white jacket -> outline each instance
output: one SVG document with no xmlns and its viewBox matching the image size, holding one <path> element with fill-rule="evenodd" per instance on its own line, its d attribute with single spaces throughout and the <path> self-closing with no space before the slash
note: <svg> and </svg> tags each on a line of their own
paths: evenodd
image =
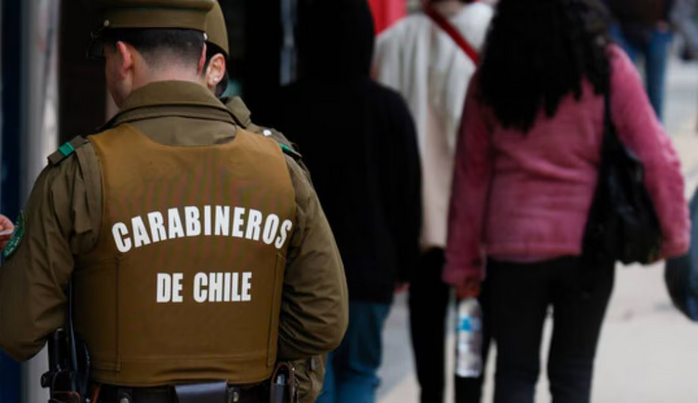
<svg viewBox="0 0 698 403">
<path fill-rule="evenodd" d="M 374 57 L 374 72 L 378 81 L 400 92 L 406 99 L 416 123 L 422 164 L 423 192 L 423 226 L 421 243 L 424 250 L 433 247 L 445 248 L 447 233 L 447 218 L 454 164 L 456 141 L 468 85 L 476 67 L 472 60 L 457 46 L 450 36 L 443 31 L 425 14 L 419 12 L 400 21 L 379 36 Z M 491 6 L 483 3 L 474 3 L 463 8 L 449 19 L 454 26 L 475 49 L 481 50 L 494 11 Z"/>
</svg>

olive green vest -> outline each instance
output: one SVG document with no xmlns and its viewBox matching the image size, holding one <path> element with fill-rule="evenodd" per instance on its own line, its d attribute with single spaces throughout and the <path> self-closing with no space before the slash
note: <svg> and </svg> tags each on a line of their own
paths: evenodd
<svg viewBox="0 0 698 403">
<path fill-rule="evenodd" d="M 268 139 L 240 130 L 229 144 L 210 146 L 169 146 L 156 143 L 127 124 L 89 138 L 100 160 L 103 191 L 102 229 L 95 250 L 88 255 L 78 257 L 74 274 L 76 330 L 86 340 L 92 356 L 93 380 L 102 383 L 127 386 L 153 386 L 205 380 L 225 380 L 234 384 L 249 384 L 269 379 L 275 365 L 282 289 L 289 240 L 296 225 L 295 196 L 286 162 L 279 145 Z"/>
</svg>

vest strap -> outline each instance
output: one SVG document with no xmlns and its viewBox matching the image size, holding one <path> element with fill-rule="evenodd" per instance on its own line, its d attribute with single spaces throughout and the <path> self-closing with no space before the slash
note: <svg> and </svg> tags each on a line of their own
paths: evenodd
<svg viewBox="0 0 698 403">
<path fill-rule="evenodd" d="M 302 159 L 302 155 L 294 150 L 290 147 L 284 144 L 280 143 L 279 144 L 284 153 L 292 158 L 297 162 L 301 160 Z"/>
<path fill-rule="evenodd" d="M 63 161 L 70 156 L 75 153 L 76 149 L 77 149 L 89 142 L 84 136 L 78 136 L 59 147 L 57 151 L 50 155 L 48 158 L 49 161 L 52 166 L 57 166 Z"/>
</svg>

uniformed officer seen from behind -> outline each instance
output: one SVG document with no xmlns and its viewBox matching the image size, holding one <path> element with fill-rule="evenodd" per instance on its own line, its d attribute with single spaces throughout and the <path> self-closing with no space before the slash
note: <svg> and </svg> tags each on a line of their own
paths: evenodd
<svg viewBox="0 0 698 403">
<path fill-rule="evenodd" d="M 67 286 L 73 283 L 75 330 L 92 352 L 92 398 L 100 402 L 267 402 L 277 360 L 296 360 L 324 354 L 339 345 L 347 325 L 347 291 L 342 265 L 333 236 L 314 191 L 293 157 L 285 155 L 278 143 L 240 128 L 231 113 L 199 82 L 205 63 L 205 19 L 213 0 L 107 0 L 106 21 L 98 39 L 106 59 L 107 85 L 121 111 L 98 134 L 71 141 L 50 157 L 50 163 L 38 179 L 12 239 L 4 251 L 6 261 L 0 272 L 0 348 L 17 360 L 27 360 L 41 350 L 51 332 L 66 325 Z"/>
</svg>

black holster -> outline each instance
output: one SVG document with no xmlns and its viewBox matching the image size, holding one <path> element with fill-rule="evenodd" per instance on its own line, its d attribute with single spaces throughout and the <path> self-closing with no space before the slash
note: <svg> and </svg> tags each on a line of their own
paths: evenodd
<svg viewBox="0 0 698 403">
<path fill-rule="evenodd" d="M 297 402 L 297 381 L 294 367 L 289 363 L 278 363 L 270 381 L 270 403 L 293 403 Z"/>
<path fill-rule="evenodd" d="M 50 392 L 50 398 L 49 403 L 82 403 L 88 401 L 89 383 L 91 364 L 90 355 L 86 344 L 75 335 L 73 320 L 73 291 L 72 280 L 68 287 L 68 300 L 66 329 L 58 329 L 48 338 L 49 364 L 49 371 L 42 375 L 41 384 L 43 388 L 48 388 Z"/>
<path fill-rule="evenodd" d="M 48 341 L 49 361 L 49 371 L 41 376 L 41 386 L 50 390 L 50 403 L 80 403 L 85 402 L 88 394 L 89 366 L 90 358 L 85 344 L 81 342 L 72 343 L 69 337 L 63 329 L 59 329 L 51 335 Z"/>
</svg>

